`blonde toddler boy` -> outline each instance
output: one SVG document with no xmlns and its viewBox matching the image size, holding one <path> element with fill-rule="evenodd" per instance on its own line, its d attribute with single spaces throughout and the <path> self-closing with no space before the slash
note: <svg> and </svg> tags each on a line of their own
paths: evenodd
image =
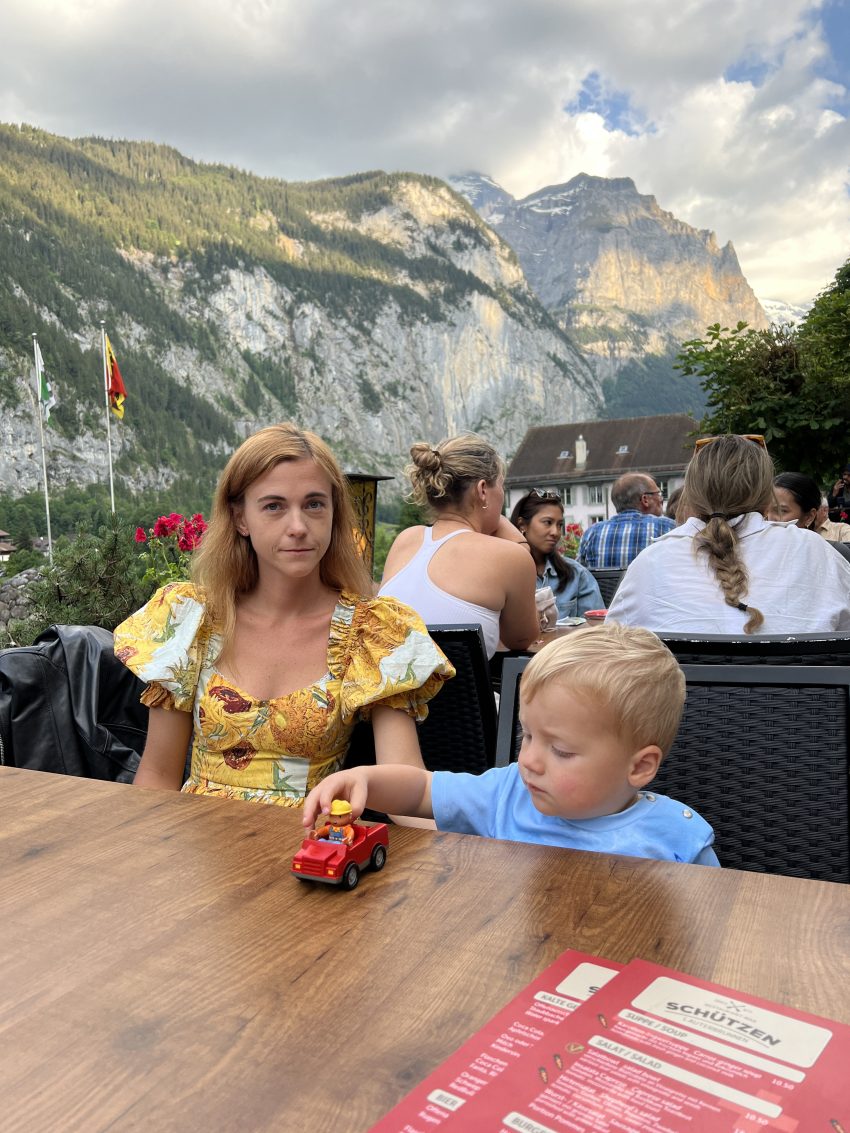
<svg viewBox="0 0 850 1133">
<path fill-rule="evenodd" d="M 305 799 L 303 825 L 311 827 L 318 813 L 327 814 L 334 799 L 348 799 L 355 817 L 367 806 L 386 812 L 435 819 L 438 829 L 570 848 L 718 866 L 712 828 L 695 811 L 674 800 L 645 791 L 675 738 L 684 705 L 685 680 L 677 661 L 656 636 L 645 629 L 611 624 L 579 630 L 545 647 L 529 662 L 520 684 L 520 720 L 524 734 L 517 762 L 477 776 L 388 764 L 347 769 L 327 777 Z"/>
</svg>

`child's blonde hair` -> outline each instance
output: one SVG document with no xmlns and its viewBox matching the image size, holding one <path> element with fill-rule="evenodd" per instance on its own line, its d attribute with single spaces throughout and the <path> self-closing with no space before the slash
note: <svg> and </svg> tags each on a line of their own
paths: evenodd
<svg viewBox="0 0 850 1133">
<path fill-rule="evenodd" d="M 609 710 L 611 718 L 606 723 L 636 750 L 651 745 L 659 746 L 663 756 L 670 750 L 678 729 L 685 701 L 685 677 L 676 659 L 656 635 L 645 629 L 609 622 L 599 626 L 579 629 L 543 648 L 531 661 L 523 673 L 520 687 L 522 701 L 529 702 L 543 687 L 558 681 L 573 695 L 584 697 Z"/>
</svg>

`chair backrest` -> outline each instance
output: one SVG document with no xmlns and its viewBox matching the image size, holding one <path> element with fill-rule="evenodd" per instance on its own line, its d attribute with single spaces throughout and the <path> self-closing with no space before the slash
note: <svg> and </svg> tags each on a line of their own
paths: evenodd
<svg viewBox="0 0 850 1133">
<path fill-rule="evenodd" d="M 850 664 L 850 634 L 843 632 L 826 632 L 790 635 L 703 635 L 663 632 L 658 635 L 682 664 L 714 664 L 825 665 L 829 666 Z"/>
<path fill-rule="evenodd" d="M 478 623 L 457 625 L 431 625 L 427 631 L 456 668 L 456 676 L 445 683 L 438 694 L 428 704 L 428 716 L 417 728 L 423 761 L 428 770 L 463 771 L 478 774 L 495 765 L 497 714 L 482 629 Z M 349 766 L 374 763 L 375 755 L 371 726 L 360 723 L 355 728 L 344 765 Z"/>
<path fill-rule="evenodd" d="M 761 665 L 682 665 L 688 683 L 685 710 L 677 738 L 650 789 L 674 797 L 697 810 L 715 829 L 717 854 L 724 867 L 850 883 L 850 799 L 848 795 L 848 745 L 850 741 L 850 669 L 844 667 L 776 666 Z"/>
<path fill-rule="evenodd" d="M 496 766 L 505 766 L 509 763 L 516 761 L 521 743 L 521 731 L 519 723 L 519 684 L 522 673 L 531 659 L 530 655 L 505 658 L 502 670 L 496 746 Z"/>
<path fill-rule="evenodd" d="M 605 607 L 609 606 L 625 573 L 625 569 L 603 568 L 590 570 L 598 584 Z"/>
<path fill-rule="evenodd" d="M 424 765 L 430 770 L 465 771 L 478 774 L 494 765 L 496 750 L 497 713 L 483 633 L 480 624 L 429 625 L 428 633 L 455 667 L 457 676 L 445 683 L 439 694 L 429 704 L 428 718 L 417 727 Z"/>
<path fill-rule="evenodd" d="M 850 544 L 829 540 L 830 545 L 840 554 L 850 562 Z"/>
<path fill-rule="evenodd" d="M 717 665 L 682 665 L 688 687 L 685 709 L 677 738 L 650 788 L 693 807 L 715 828 L 717 857 L 724 867 L 850 883 L 850 667 L 752 665 Z M 518 717 L 520 677 L 531 657 L 514 657 L 505 659 L 500 706 L 496 763 L 499 767 L 517 759 L 521 740 Z"/>
</svg>

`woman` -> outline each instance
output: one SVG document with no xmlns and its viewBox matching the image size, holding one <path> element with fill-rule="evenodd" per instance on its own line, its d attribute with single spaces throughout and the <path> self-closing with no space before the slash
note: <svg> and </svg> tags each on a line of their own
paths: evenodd
<svg viewBox="0 0 850 1133">
<path fill-rule="evenodd" d="M 775 505 L 772 501 L 767 510 L 767 518 L 773 521 L 794 522 L 798 527 L 814 531 L 816 518 L 821 502 L 821 492 L 815 481 L 806 475 L 793 472 L 784 472 L 774 478 Z"/>
<path fill-rule="evenodd" d="M 405 469 L 412 486 L 413 499 L 433 514 L 433 527 L 417 526 L 402 531 L 392 545 L 386 561 L 380 595 L 391 596 L 413 607 L 426 624 L 481 624 L 488 657 L 494 656 L 500 641 L 509 649 L 524 649 L 538 636 L 539 626 L 535 604 L 535 568 L 521 535 L 502 513 L 504 501 L 504 463 L 489 443 L 471 433 L 440 442 L 437 447 L 418 442 L 410 449 L 412 463 Z"/>
<path fill-rule="evenodd" d="M 115 631 L 115 654 L 148 685 L 141 699 L 150 709 L 147 742 L 135 781 L 140 786 L 180 790 L 186 752 L 191 742 L 191 773 L 184 790 L 298 807 L 314 784 L 341 765 L 356 718 L 372 716 L 377 759 L 422 765 L 414 722 L 426 715 L 425 703 L 453 671 L 414 613 L 392 600 L 370 598 L 371 582 L 352 540 L 353 516 L 343 476 L 328 447 L 315 435 L 283 423 L 262 430 L 245 441 L 228 462 L 217 487 L 210 526 L 193 560 L 193 582 L 168 584 Z"/>
<path fill-rule="evenodd" d="M 563 534 L 563 506 L 557 493 L 541 492 L 535 489 L 524 496 L 517 502 L 511 515 L 511 522 L 527 540 L 537 572 L 537 590 L 550 586 L 554 593 L 559 620 L 579 616 L 590 610 L 597 610 L 605 606 L 598 584 L 590 571 L 582 565 L 567 559 L 558 552 L 558 544 Z"/>
<path fill-rule="evenodd" d="M 657 632 L 744 633 L 778 634 L 850 629 L 850 565 L 823 542 L 798 527 L 773 524 L 762 518 L 773 497 L 773 467 L 762 440 L 729 435 L 699 441 L 686 473 L 683 497 L 689 519 L 642 551 L 630 565 L 609 609 L 608 619 L 643 626 Z"/>
</svg>

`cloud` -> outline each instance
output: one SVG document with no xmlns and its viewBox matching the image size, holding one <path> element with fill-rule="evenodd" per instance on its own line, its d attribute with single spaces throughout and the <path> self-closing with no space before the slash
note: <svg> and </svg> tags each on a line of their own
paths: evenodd
<svg viewBox="0 0 850 1133">
<path fill-rule="evenodd" d="M 374 168 L 415 170 L 443 175 L 473 167 L 489 173 L 517 196 L 579 173 L 628 176 L 679 218 L 734 242 L 745 272 L 759 295 L 809 301 L 849 254 L 847 87 L 838 5 L 789 0 L 540 0 L 434 0 L 420 6 L 397 0 L 146 0 L 76 0 L 5 0 L 0 62 L 0 120 L 24 121 L 67 136 L 94 134 L 165 142 L 198 159 L 221 162 L 288 179 L 310 179 Z"/>
</svg>

